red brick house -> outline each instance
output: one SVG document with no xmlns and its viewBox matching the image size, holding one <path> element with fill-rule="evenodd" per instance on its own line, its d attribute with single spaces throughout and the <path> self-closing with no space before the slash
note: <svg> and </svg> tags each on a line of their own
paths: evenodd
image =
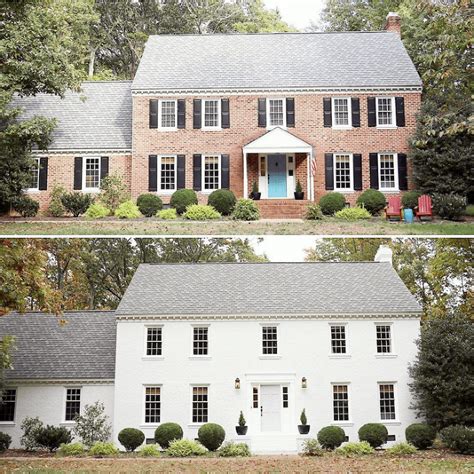
<svg viewBox="0 0 474 474">
<path fill-rule="evenodd" d="M 121 82 L 85 82 L 82 93 L 69 93 L 64 100 L 54 97 L 40 96 L 18 100 L 28 116 L 39 114 L 59 118 L 51 149 L 37 152 L 39 171 L 34 173 L 30 192 L 44 204 L 54 183 L 60 183 L 68 189 L 97 192 L 101 177 L 113 172 L 120 173 L 128 185 L 133 199 L 146 192 L 158 193 L 166 203 L 177 188 L 194 188 L 204 203 L 209 193 L 218 188 L 229 188 L 238 196 L 247 196 L 255 181 L 263 197 L 259 204 L 267 216 L 298 216 L 307 203 L 330 191 L 343 192 L 352 206 L 362 190 L 372 187 L 388 194 L 410 189 L 410 165 L 407 161 L 408 139 L 415 129 L 415 117 L 420 107 L 422 83 L 400 39 L 400 17 L 390 13 L 385 31 L 378 32 L 258 34 L 252 35 L 175 35 L 150 37 L 134 80 Z M 299 179 L 307 201 L 295 201 L 293 193 Z"/>
</svg>

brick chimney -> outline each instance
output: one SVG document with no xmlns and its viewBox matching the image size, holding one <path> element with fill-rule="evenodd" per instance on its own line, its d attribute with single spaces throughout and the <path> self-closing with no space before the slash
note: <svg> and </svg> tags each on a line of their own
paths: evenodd
<svg viewBox="0 0 474 474">
<path fill-rule="evenodd" d="M 398 34 L 398 36 L 401 36 L 401 19 L 397 12 L 389 12 L 386 18 L 386 22 L 384 28 L 387 31 L 392 32 Z"/>
</svg>

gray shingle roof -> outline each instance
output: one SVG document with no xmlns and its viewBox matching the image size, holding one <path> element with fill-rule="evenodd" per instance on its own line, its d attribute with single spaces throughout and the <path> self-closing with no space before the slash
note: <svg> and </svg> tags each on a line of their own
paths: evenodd
<svg viewBox="0 0 474 474">
<path fill-rule="evenodd" d="M 20 117 L 26 119 L 39 115 L 59 120 L 57 126 L 53 133 L 53 142 L 50 146 L 50 150 L 73 150 L 132 149 L 132 110 L 131 81 L 92 81 L 82 83 L 81 92 L 68 91 L 63 100 L 58 96 L 46 94 L 40 94 L 30 97 L 16 97 L 13 102 L 14 106 L 22 107 L 24 111 Z"/>
<path fill-rule="evenodd" d="M 399 37 L 393 33 L 384 31 L 369 33 L 356 32 L 338 33 L 303 33 L 207 35 L 177 35 L 150 36 L 132 86 L 132 90 L 149 89 L 179 90 L 184 89 L 239 89 L 292 88 L 421 86 L 421 80 Z"/>
<path fill-rule="evenodd" d="M 421 308 L 389 263 L 294 263 L 228 264 L 224 263 L 140 265 L 133 278 L 116 312 L 117 316 L 124 315 L 224 315 L 253 314 L 257 315 L 288 314 L 391 314 L 419 312 Z"/>
<path fill-rule="evenodd" d="M 64 325 L 60 325 L 58 317 L 54 315 L 36 312 L 23 314 L 11 313 L 0 318 L 0 338 L 6 335 L 12 335 L 16 337 L 16 348 L 13 352 L 13 369 L 4 371 L 8 379 L 113 379 L 115 371 L 116 330 L 115 313 L 111 312 L 85 311 L 87 312 L 66 312 L 63 317 L 68 322 Z"/>
</svg>

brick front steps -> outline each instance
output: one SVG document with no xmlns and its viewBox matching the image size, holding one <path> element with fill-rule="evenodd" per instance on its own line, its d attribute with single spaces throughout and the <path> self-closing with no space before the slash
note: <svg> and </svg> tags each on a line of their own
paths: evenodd
<svg viewBox="0 0 474 474">
<path fill-rule="evenodd" d="M 281 199 L 283 200 L 265 200 L 255 201 L 260 210 L 261 218 L 273 219 L 284 218 L 304 218 L 307 206 L 312 202 L 308 200 L 304 200 L 298 201 L 289 199 L 287 200 Z"/>
</svg>

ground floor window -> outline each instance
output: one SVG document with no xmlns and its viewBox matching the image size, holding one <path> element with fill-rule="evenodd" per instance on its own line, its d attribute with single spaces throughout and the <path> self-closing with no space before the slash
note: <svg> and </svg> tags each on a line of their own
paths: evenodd
<svg viewBox="0 0 474 474">
<path fill-rule="evenodd" d="M 145 387 L 145 423 L 160 423 L 161 415 L 161 388 L 156 386 L 150 387 Z"/>
<path fill-rule="evenodd" d="M 334 171 L 335 175 L 334 179 L 335 185 L 335 190 L 350 190 L 353 188 L 352 179 L 352 156 L 349 154 L 334 154 Z"/>
<path fill-rule="evenodd" d="M 176 161 L 176 156 L 161 156 L 159 159 L 159 189 L 163 191 L 176 191 L 176 179 L 177 175 L 176 168 L 177 168 Z"/>
<path fill-rule="evenodd" d="M 65 421 L 73 421 L 76 416 L 80 414 L 81 394 L 81 388 L 66 388 L 66 396 L 65 417 Z"/>
<path fill-rule="evenodd" d="M 379 384 L 380 406 L 380 414 L 381 420 L 396 420 L 395 405 L 394 384 Z"/>
<path fill-rule="evenodd" d="M 83 174 L 84 178 L 83 189 L 99 189 L 100 185 L 100 157 L 88 157 L 83 160 L 84 166 Z"/>
<path fill-rule="evenodd" d="M 220 188 L 220 156 L 216 155 L 203 155 L 203 164 L 202 168 L 203 172 L 203 184 L 204 182 L 203 191 L 211 191 L 216 190 Z"/>
<path fill-rule="evenodd" d="M 333 385 L 333 413 L 334 421 L 348 421 L 349 419 L 348 385 Z"/>
<path fill-rule="evenodd" d="M 389 154 L 385 153 L 383 154 L 379 154 L 379 181 L 381 190 L 398 190 L 398 174 L 396 169 L 397 167 L 397 158 L 395 154 Z"/>
<path fill-rule="evenodd" d="M 13 422 L 15 417 L 16 395 L 16 389 L 5 389 L 1 398 L 0 409 L 0 422 Z"/>
<path fill-rule="evenodd" d="M 31 169 L 30 180 L 28 187 L 29 191 L 35 191 L 39 190 L 39 178 L 40 162 L 40 158 L 34 158 L 33 161 L 33 165 Z"/>
<path fill-rule="evenodd" d="M 194 386 L 192 393 L 192 423 L 208 423 L 208 387 L 204 386 Z"/>
</svg>

